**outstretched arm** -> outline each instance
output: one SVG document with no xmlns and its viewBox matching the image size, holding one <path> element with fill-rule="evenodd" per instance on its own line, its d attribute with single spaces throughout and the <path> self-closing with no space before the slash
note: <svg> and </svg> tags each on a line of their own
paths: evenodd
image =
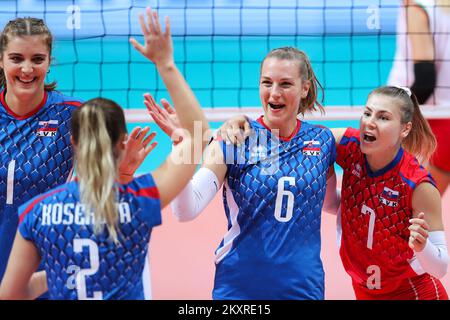
<svg viewBox="0 0 450 320">
<path fill-rule="evenodd" d="M 186 186 L 176 197 L 171 203 L 172 211 L 179 221 L 185 222 L 195 219 L 206 207 L 212 200 L 221 187 L 225 176 L 226 170 L 223 159 L 223 155 L 220 144 L 216 141 L 212 141 L 205 150 L 204 155 L 203 167 L 198 170 Z M 179 121 L 176 112 L 166 100 L 160 100 L 165 109 L 160 108 L 154 100 L 150 94 L 146 98 L 148 102 L 149 112 L 155 122 L 171 139 L 176 146 L 183 138 Z"/>
<path fill-rule="evenodd" d="M 213 199 L 223 184 L 226 175 L 227 169 L 220 143 L 214 140 L 205 150 L 204 155 L 202 168 L 198 171 L 179 195 L 172 201 L 171 205 L 172 211 L 180 222 L 189 221 L 195 219 L 207 206 Z"/>
<path fill-rule="evenodd" d="M 183 137 L 183 130 L 175 110 L 166 99 L 161 99 L 161 103 L 164 108 L 161 108 L 156 102 L 151 94 L 145 94 L 144 96 L 147 102 L 149 113 L 155 122 L 162 130 L 172 141 L 175 146 L 182 141 Z"/>
<path fill-rule="evenodd" d="M 403 2 L 406 9 L 406 16 L 408 37 L 411 43 L 412 55 L 414 62 L 421 61 L 434 61 L 434 46 L 433 37 L 430 29 L 428 16 L 425 10 L 413 0 L 407 0 Z"/>
<path fill-rule="evenodd" d="M 194 173 L 204 148 L 209 140 L 209 125 L 195 96 L 182 75 L 176 67 L 173 57 L 173 45 L 170 30 L 170 24 L 167 16 L 165 20 L 165 32 L 162 31 L 157 13 L 148 8 L 146 9 L 147 22 L 141 13 L 139 19 L 145 42 L 143 46 L 133 38 L 129 40 L 137 50 L 155 64 L 159 74 L 163 80 L 177 111 L 180 123 L 186 133 L 182 142 L 177 145 L 163 164 L 152 173 L 160 194 L 161 208 L 165 207 L 187 184 Z M 151 112 L 147 95 L 144 102 Z"/>
<path fill-rule="evenodd" d="M 33 242 L 25 240 L 19 232 L 17 232 L 5 274 L 0 287 L 0 300 L 30 300 L 35 299 L 47 291 L 47 285 L 45 271 L 34 273 L 38 268 L 40 261 L 40 256 Z"/>
<path fill-rule="evenodd" d="M 413 0 L 405 0 L 404 3 L 406 7 L 406 15 L 408 38 L 411 45 L 411 52 L 414 63 L 414 82 L 411 87 L 411 89 L 417 97 L 419 104 L 425 103 L 434 91 L 436 84 L 436 78 L 437 78 L 434 60 L 435 61 L 433 36 L 430 29 L 430 23 L 428 15 L 425 10 Z"/>
</svg>

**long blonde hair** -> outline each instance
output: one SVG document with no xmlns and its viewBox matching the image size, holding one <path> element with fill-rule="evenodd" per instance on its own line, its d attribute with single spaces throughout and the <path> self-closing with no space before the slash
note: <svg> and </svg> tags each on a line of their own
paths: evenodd
<svg viewBox="0 0 450 320">
<path fill-rule="evenodd" d="M 112 100 L 101 98 L 95 98 L 86 102 L 78 109 L 73 112 L 71 123 L 72 135 L 76 148 L 75 156 L 77 176 L 79 182 L 80 200 L 85 206 L 87 216 L 93 211 L 95 217 L 94 230 L 97 234 L 103 231 L 105 224 L 112 240 L 117 241 L 118 237 L 117 227 L 118 217 L 118 209 L 116 201 L 117 186 L 115 184 L 117 177 L 117 156 L 114 151 L 117 144 L 127 132 L 124 114 L 122 108 Z"/>
</svg>

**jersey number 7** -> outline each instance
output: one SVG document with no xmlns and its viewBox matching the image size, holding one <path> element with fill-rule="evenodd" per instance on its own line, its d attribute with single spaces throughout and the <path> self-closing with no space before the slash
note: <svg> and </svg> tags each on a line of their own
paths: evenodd
<svg viewBox="0 0 450 320">
<path fill-rule="evenodd" d="M 371 208 L 365 205 L 363 205 L 361 211 L 364 214 L 369 214 L 370 216 L 369 220 L 368 235 L 367 244 L 367 248 L 372 249 L 373 243 L 373 235 L 374 231 L 375 219 L 376 214 L 374 210 Z"/>
<path fill-rule="evenodd" d="M 7 187 L 6 200 L 6 204 L 13 204 L 14 188 L 14 178 L 15 164 L 15 160 L 13 160 L 8 164 L 7 177 Z"/>
</svg>

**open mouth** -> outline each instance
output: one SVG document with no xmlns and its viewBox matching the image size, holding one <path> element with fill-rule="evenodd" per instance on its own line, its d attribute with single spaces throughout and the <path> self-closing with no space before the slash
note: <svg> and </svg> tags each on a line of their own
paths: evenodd
<svg viewBox="0 0 450 320">
<path fill-rule="evenodd" d="M 366 142 L 372 142 L 376 141 L 376 137 L 374 135 L 367 133 L 366 132 L 363 136 L 363 140 Z"/>
<path fill-rule="evenodd" d="M 284 104 L 280 104 L 268 103 L 268 105 L 271 109 L 275 110 L 279 110 L 285 107 L 285 105 Z"/>
<path fill-rule="evenodd" d="M 36 79 L 36 77 L 33 78 L 29 80 L 25 80 L 21 79 L 18 77 L 16 77 L 16 80 L 21 83 L 25 84 L 29 84 L 33 83 Z"/>
</svg>

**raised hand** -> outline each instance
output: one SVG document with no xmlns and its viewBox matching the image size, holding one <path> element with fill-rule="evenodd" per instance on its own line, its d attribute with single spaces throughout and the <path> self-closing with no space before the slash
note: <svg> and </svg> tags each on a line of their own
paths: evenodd
<svg viewBox="0 0 450 320">
<path fill-rule="evenodd" d="M 144 45 L 140 44 L 136 39 L 130 37 L 130 41 L 134 48 L 150 60 L 158 66 L 156 67 L 171 65 L 174 63 L 173 56 L 173 45 L 170 30 L 170 25 L 169 18 L 165 16 L 165 33 L 162 32 L 157 12 L 152 11 L 148 6 L 146 9 L 147 22 L 142 14 L 139 14 L 139 19 L 144 39 Z"/>
<path fill-rule="evenodd" d="M 157 125 L 170 137 L 175 145 L 182 141 L 183 137 L 182 132 L 182 128 L 177 115 L 174 109 L 166 99 L 161 99 L 161 104 L 163 105 L 164 109 L 159 106 L 156 102 L 151 94 L 147 93 L 143 95 L 145 99 L 144 102 L 148 110 L 150 115 L 154 120 Z"/>
<path fill-rule="evenodd" d="M 408 228 L 410 232 L 409 244 L 410 248 L 417 252 L 419 252 L 423 250 L 425 246 L 428 237 L 429 227 L 428 223 L 424 219 L 425 214 L 422 212 L 420 212 L 417 218 L 414 218 L 409 220 L 411 224 Z"/>
<path fill-rule="evenodd" d="M 148 155 L 156 146 L 157 142 L 151 143 L 156 135 L 155 131 L 148 135 L 150 128 L 146 126 L 142 131 L 140 127 L 135 127 L 130 134 L 126 142 L 125 149 L 125 155 L 119 165 L 119 179 L 122 184 L 127 183 L 131 181 L 135 172 L 143 162 Z"/>
</svg>

